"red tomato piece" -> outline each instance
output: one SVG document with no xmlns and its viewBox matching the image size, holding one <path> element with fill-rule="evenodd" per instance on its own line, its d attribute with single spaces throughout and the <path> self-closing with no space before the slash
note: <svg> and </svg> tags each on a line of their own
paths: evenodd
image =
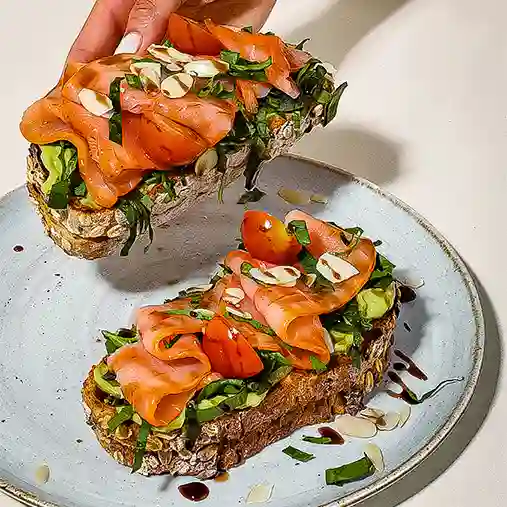
<svg viewBox="0 0 507 507">
<path fill-rule="evenodd" d="M 302 248 L 295 236 L 289 234 L 283 222 L 277 218 L 265 212 L 250 210 L 245 212 L 241 228 L 243 242 L 248 252 L 255 258 L 262 261 L 280 265 L 292 265 L 297 261 L 297 257 Z"/>
<path fill-rule="evenodd" d="M 243 335 L 236 329 L 223 316 L 215 316 L 208 324 L 205 331 L 202 343 L 203 350 L 208 357 L 212 366 L 212 370 L 220 374 L 225 378 L 248 378 L 257 374 L 263 370 L 263 363 L 255 351 L 250 345 Z"/>
</svg>

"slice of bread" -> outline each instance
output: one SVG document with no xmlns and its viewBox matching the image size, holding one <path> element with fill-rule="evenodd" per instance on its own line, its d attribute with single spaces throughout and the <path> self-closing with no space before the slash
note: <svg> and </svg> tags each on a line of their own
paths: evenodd
<svg viewBox="0 0 507 507">
<path fill-rule="evenodd" d="M 216 476 L 218 472 L 237 466 L 269 445 L 291 434 L 303 426 L 330 421 L 337 414 L 349 413 L 354 414 L 363 408 L 363 399 L 380 383 L 388 366 L 399 307 L 397 302 L 393 309 L 382 318 L 374 321 L 372 330 L 364 334 L 361 355 L 361 366 L 357 369 L 347 356 L 334 357 L 327 370 L 322 373 L 302 371 L 293 371 L 271 390 L 261 404 L 257 407 L 234 412 L 202 425 L 200 435 L 191 448 L 187 449 L 187 440 L 180 429 L 170 433 L 152 433 L 148 439 L 147 449 L 140 472 L 145 475 L 169 473 L 175 475 L 188 475 L 206 479 Z M 104 402 L 105 394 L 95 385 L 93 367 L 84 383 L 82 394 L 88 423 L 92 428 L 102 446 L 115 460 L 124 465 L 132 465 L 139 426 L 133 422 L 122 425 L 112 434 L 108 428 L 108 422 L 116 413 L 114 408 Z"/>
<path fill-rule="evenodd" d="M 31 144 L 27 162 L 27 190 L 41 219 L 46 233 L 61 248 L 69 255 L 87 259 L 95 259 L 112 255 L 120 251 L 129 236 L 130 227 L 123 212 L 118 208 L 94 210 L 78 206 L 77 201 L 71 201 L 66 209 L 53 209 L 48 206 L 46 197 L 42 191 L 42 186 L 48 175 L 40 156 L 40 147 Z M 216 167 L 198 175 L 193 170 L 183 173 L 185 183 L 178 176 L 175 187 L 176 198 L 168 201 L 166 192 L 162 188 L 152 199 L 154 203 L 151 213 L 151 220 L 153 227 L 169 223 L 199 201 L 217 192 L 221 185 L 226 186 L 238 179 L 246 169 L 251 151 L 251 144 L 245 144 L 233 152 L 228 154 L 224 163 L 225 171 Z M 268 160 L 287 152 L 302 135 L 313 127 L 323 122 L 323 108 L 318 105 L 300 122 L 297 128 L 291 119 L 272 132 L 263 157 Z"/>
</svg>

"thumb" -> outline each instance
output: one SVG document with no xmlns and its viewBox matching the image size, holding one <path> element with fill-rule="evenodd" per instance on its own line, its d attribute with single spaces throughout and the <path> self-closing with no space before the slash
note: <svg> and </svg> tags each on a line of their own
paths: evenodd
<svg viewBox="0 0 507 507">
<path fill-rule="evenodd" d="M 117 48 L 114 54 L 123 53 L 139 53 L 143 52 L 153 43 L 160 43 L 167 29 L 169 15 L 178 9 L 183 2 L 180 0 L 136 0 L 131 10 L 127 24 L 124 37 Z"/>
</svg>

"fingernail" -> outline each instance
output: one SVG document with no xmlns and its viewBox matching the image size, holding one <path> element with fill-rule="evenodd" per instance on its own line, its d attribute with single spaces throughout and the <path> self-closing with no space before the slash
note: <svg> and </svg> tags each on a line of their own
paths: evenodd
<svg viewBox="0 0 507 507">
<path fill-rule="evenodd" d="M 132 53 L 132 54 L 137 52 L 141 46 L 142 42 L 142 35 L 136 32 L 131 32 L 124 36 L 115 51 L 115 55 L 118 54 Z"/>
</svg>

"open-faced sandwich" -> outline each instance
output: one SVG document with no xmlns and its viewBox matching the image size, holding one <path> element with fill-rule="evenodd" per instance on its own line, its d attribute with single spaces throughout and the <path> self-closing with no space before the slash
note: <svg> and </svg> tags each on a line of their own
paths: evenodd
<svg viewBox="0 0 507 507">
<path fill-rule="evenodd" d="M 236 465 L 303 426 L 331 420 L 336 414 L 355 413 L 363 407 L 363 398 L 380 383 L 387 366 L 399 306 L 399 289 L 392 275 L 393 265 L 377 251 L 373 242 L 363 236 L 360 228 L 344 229 L 299 211 L 288 212 L 284 223 L 263 211 L 246 211 L 242 225 L 242 245 L 228 254 L 209 285 L 191 288 L 161 305 L 140 308 L 133 329 L 121 329 L 115 333 L 105 332 L 107 356 L 91 370 L 84 384 L 83 398 L 88 420 L 102 446 L 119 462 L 145 474 L 169 473 L 209 478 Z"/>
<path fill-rule="evenodd" d="M 254 186 L 261 163 L 289 150 L 296 140 L 317 125 L 326 125 L 335 116 L 338 102 L 347 83 L 335 88 L 332 77 L 321 63 L 298 46 L 285 43 L 273 34 L 264 34 L 217 25 L 210 20 L 201 24 L 174 14 L 170 18 L 165 41 L 149 47 L 145 57 L 125 54 L 103 58 L 84 65 L 68 65 L 57 87 L 26 110 L 21 125 L 22 134 L 31 143 L 28 160 L 27 186 L 49 236 L 70 255 L 92 259 L 120 252 L 126 254 L 139 233 L 153 234 L 152 226 L 170 221 L 200 199 L 222 189 L 244 173 L 246 177 L 246 199 L 257 199 L 261 194 Z"/>
</svg>

